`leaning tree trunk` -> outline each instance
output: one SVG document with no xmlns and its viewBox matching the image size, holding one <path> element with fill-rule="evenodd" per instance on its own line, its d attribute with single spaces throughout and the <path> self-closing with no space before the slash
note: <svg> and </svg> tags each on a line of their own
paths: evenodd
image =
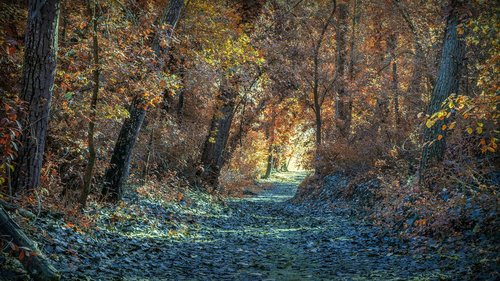
<svg viewBox="0 0 500 281">
<path fill-rule="evenodd" d="M 26 104 L 28 114 L 21 119 L 23 133 L 19 140 L 20 146 L 15 164 L 15 170 L 13 176 L 13 186 L 17 191 L 39 187 L 48 122 L 51 98 L 53 93 L 57 53 L 57 38 L 59 10 L 59 0 L 30 0 L 28 4 L 29 10 L 25 38 L 25 50 L 23 72 L 23 87 L 20 97 Z"/>
<path fill-rule="evenodd" d="M 51 265 L 46 257 L 41 253 L 36 244 L 26 236 L 20 228 L 10 217 L 0 204 L 0 235 L 5 242 L 11 244 L 4 247 L 13 250 L 15 255 L 23 258 L 20 258 L 22 263 L 33 278 L 35 280 L 39 281 L 59 280 L 60 276 L 56 269 Z"/>
<path fill-rule="evenodd" d="M 430 103 L 427 111 L 427 115 L 431 116 L 440 110 L 443 102 L 453 93 L 457 93 L 459 87 L 460 73 L 464 56 L 464 44 L 457 32 L 457 27 L 459 20 L 457 8 L 457 1 L 452 0 L 451 5 L 450 13 L 448 17 L 442 51 L 437 80 L 432 93 Z M 420 165 L 420 171 L 421 179 L 425 179 L 426 175 L 426 170 L 430 165 L 441 162 L 443 159 L 446 146 L 446 132 L 440 128 L 445 124 L 444 120 L 440 120 L 430 128 L 425 127 L 424 134 L 424 143 Z M 439 140 L 437 139 L 439 135 L 443 137 Z"/>
<path fill-rule="evenodd" d="M 129 174 L 129 170 L 132 151 L 146 114 L 146 109 L 142 99 L 139 97 L 135 97 L 129 109 L 130 116 L 124 121 L 114 148 L 110 163 L 110 168 L 107 169 L 105 173 L 105 180 L 102 192 L 103 196 L 107 197 L 109 200 L 114 201 L 121 200 L 123 191 L 122 186 L 127 180 Z"/>
<path fill-rule="evenodd" d="M 210 130 L 204 145 L 201 160 L 204 170 L 202 177 L 204 183 L 213 188 L 217 188 L 221 169 L 224 163 L 224 158 L 227 143 L 229 138 L 231 126 L 234 115 L 235 104 L 234 99 L 236 95 L 232 89 L 227 89 L 225 85 L 221 85 L 221 97 L 223 104 L 219 111 L 215 112 L 210 125 Z"/>
<path fill-rule="evenodd" d="M 203 147 L 201 159 L 201 163 L 203 167 L 203 172 L 201 176 L 201 180 L 207 187 L 211 187 L 215 190 L 218 186 L 221 169 L 231 152 L 228 152 L 226 147 L 229 139 L 231 127 L 236 107 L 235 100 L 237 93 L 233 88 L 238 88 L 225 79 L 228 79 L 224 76 L 221 85 L 220 90 L 222 106 L 217 110 L 212 118 L 210 129 Z M 249 34 L 253 32 L 253 24 L 260 14 L 261 9 L 265 4 L 266 0 L 234 0 L 233 3 L 236 4 L 238 14 L 241 16 L 238 25 Z"/>
<path fill-rule="evenodd" d="M 115 201 L 120 200 L 123 192 L 122 189 L 128 178 L 130 166 L 131 155 L 145 117 L 147 110 L 146 102 L 139 96 L 134 98 L 130 110 L 130 117 L 125 120 L 121 128 L 113 153 L 110 163 L 110 167 L 106 170 L 102 194 L 110 200 Z M 182 9 L 184 5 L 184 0 L 171 0 L 160 20 L 160 24 L 168 24 L 170 28 L 166 35 L 170 41 L 173 34 L 173 30 L 177 23 Z M 153 39 L 152 49 L 156 52 L 157 57 L 166 56 L 168 50 L 161 50 L 159 35 Z"/>
</svg>

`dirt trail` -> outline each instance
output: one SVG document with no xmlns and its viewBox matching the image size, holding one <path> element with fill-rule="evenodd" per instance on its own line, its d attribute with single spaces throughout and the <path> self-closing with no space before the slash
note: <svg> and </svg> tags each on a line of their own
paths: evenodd
<svg viewBox="0 0 500 281">
<path fill-rule="evenodd" d="M 383 280 L 436 279 L 444 277 L 438 268 L 439 262 L 426 256 L 413 257 L 405 252 L 404 247 L 394 252 L 390 244 L 398 243 L 387 238 L 379 239 L 373 226 L 367 225 L 341 214 L 333 212 L 319 212 L 285 202 L 294 195 L 298 184 L 304 177 L 305 173 L 286 173 L 275 176 L 271 187 L 253 198 L 228 201 L 229 210 L 226 215 L 200 217 L 199 239 L 170 244 L 156 255 L 160 261 L 169 270 L 147 269 L 156 278 L 198 280 Z"/>
<path fill-rule="evenodd" d="M 37 221 L 37 227 L 46 231 L 37 238 L 43 245 L 43 249 L 52 260 L 55 267 L 63 272 L 63 280 L 389 280 L 422 280 L 455 279 L 457 276 L 447 276 L 445 272 L 456 271 L 456 259 L 444 258 L 437 254 L 412 254 L 408 247 L 393 238 L 379 237 L 375 227 L 351 217 L 345 211 L 324 211 L 287 202 L 294 194 L 305 173 L 281 173 L 268 180 L 271 186 L 252 198 L 227 200 L 227 206 L 213 204 L 202 198 L 188 206 L 170 206 L 142 198 L 132 193 L 121 206 L 111 206 L 107 209 L 89 209 L 100 219 L 94 230 L 83 231 L 68 227 L 64 221 L 46 218 Z M 183 223 L 178 226 L 166 223 L 174 214 Z"/>
</svg>

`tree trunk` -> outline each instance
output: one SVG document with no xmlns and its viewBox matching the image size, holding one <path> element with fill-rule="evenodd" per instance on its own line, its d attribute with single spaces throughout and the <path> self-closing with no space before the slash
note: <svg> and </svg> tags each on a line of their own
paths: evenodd
<svg viewBox="0 0 500 281">
<path fill-rule="evenodd" d="M 392 67 L 391 80 L 391 90 L 393 99 L 394 115 L 394 129 L 397 130 L 400 122 L 399 103 L 398 82 L 397 69 L 397 65 L 395 52 L 397 44 L 397 34 L 391 34 L 388 39 L 388 45 L 389 53 L 391 60 Z"/>
<path fill-rule="evenodd" d="M 350 99 L 346 88 L 345 65 L 347 49 L 346 48 L 346 39 L 345 37 L 347 29 L 347 4 L 339 4 L 338 8 L 339 12 L 337 29 L 336 33 L 337 51 L 337 69 L 339 80 L 339 89 L 336 110 L 336 116 L 338 120 L 338 128 L 340 133 L 343 138 L 348 139 L 350 128 Z"/>
<path fill-rule="evenodd" d="M 221 97 L 223 104 L 221 108 L 215 112 L 211 122 L 209 133 L 205 142 L 201 160 L 204 170 L 202 177 L 203 182 L 209 186 L 216 189 L 219 183 L 218 180 L 222 166 L 224 163 L 224 156 L 227 143 L 229 138 L 231 126 L 234 115 L 235 104 L 234 101 L 236 94 L 232 89 L 228 89 L 226 85 L 227 82 L 221 82 Z"/>
<path fill-rule="evenodd" d="M 150 167 L 151 158 L 154 148 L 154 137 L 155 129 L 154 127 L 150 129 L 150 131 L 149 138 L 147 146 L 146 157 L 141 178 L 142 185 L 143 183 L 144 185 L 146 181 L 149 173 Z"/>
<path fill-rule="evenodd" d="M 451 2 L 450 13 L 447 20 L 446 28 L 441 57 L 439 66 L 438 77 L 432 93 L 430 103 L 428 107 L 427 114 L 430 116 L 439 111 L 443 102 L 453 93 L 457 93 L 459 87 L 460 75 L 462 65 L 464 57 L 464 43 L 457 33 L 457 26 L 459 21 L 458 8 L 458 1 L 452 0 Z M 444 120 L 440 120 L 434 124 L 431 128 L 425 128 L 424 133 L 424 142 L 420 165 L 420 171 L 421 179 L 424 179 L 426 175 L 426 170 L 430 165 L 442 162 L 446 146 L 446 131 L 441 130 L 442 125 L 446 124 Z M 442 139 L 437 141 L 438 135 L 442 135 Z"/>
<path fill-rule="evenodd" d="M 237 92 L 233 89 L 235 85 L 231 85 L 231 81 L 227 81 L 227 77 L 223 77 L 220 88 L 222 105 L 214 114 L 211 122 L 210 129 L 203 147 L 201 159 L 201 163 L 204 169 L 201 175 L 201 180 L 209 187 L 216 189 L 219 184 L 219 178 L 221 169 L 231 152 L 226 152 L 226 147 L 229 139 L 231 127 L 236 107 L 235 100 Z M 264 0 L 256 0 L 248 1 L 236 0 L 238 12 L 241 16 L 240 21 L 238 25 L 249 34 L 252 32 L 253 24 L 258 17 L 262 8 L 266 1 Z"/>
<path fill-rule="evenodd" d="M 181 65 L 182 69 L 179 71 L 179 75 L 183 86 L 180 90 L 179 93 L 177 106 L 176 111 L 178 120 L 181 121 L 183 117 L 185 104 L 185 89 L 186 83 L 185 74 L 186 70 L 184 69 L 184 65 Z M 181 64 L 185 63 L 182 59 Z"/>
<path fill-rule="evenodd" d="M 129 173 L 130 164 L 132 151 L 146 114 L 146 108 L 141 98 L 137 96 L 132 102 L 130 109 L 129 108 L 130 115 L 124 122 L 120 131 L 110 162 L 110 167 L 105 171 L 104 185 L 102 191 L 102 195 L 113 201 L 121 200 L 123 192 L 122 187 L 126 183 Z"/>
<path fill-rule="evenodd" d="M 266 170 L 265 174 L 263 177 L 264 179 L 268 179 L 271 175 L 273 166 L 273 148 L 272 144 L 270 144 L 268 150 L 268 154 Z"/>
<path fill-rule="evenodd" d="M 352 30 L 350 46 L 350 53 L 349 57 L 350 57 L 348 73 L 349 81 L 352 87 L 355 82 L 355 73 L 356 51 L 357 28 L 358 22 L 358 0 L 354 0 L 353 6 L 352 23 Z M 346 120 L 348 132 L 350 132 L 350 129 L 352 121 L 353 99 L 352 100 L 353 93 L 349 93 L 348 97 L 348 101 L 346 109 L 346 115 L 347 119 Z"/>
<path fill-rule="evenodd" d="M 378 93 L 376 108 L 376 116 L 378 131 L 379 136 L 385 140 L 389 139 L 389 129 L 388 125 L 389 121 L 389 103 L 387 90 L 383 87 Z M 377 34 L 377 38 L 376 45 L 375 49 L 379 51 L 378 56 L 377 54 L 379 65 L 383 65 L 386 54 L 389 53 L 389 46 L 387 46 L 385 54 L 382 50 L 381 42 L 383 37 L 382 32 L 382 22 L 378 22 L 378 25 L 376 26 Z M 382 85 L 386 85 L 386 77 L 382 71 L 379 76 L 380 82 Z"/>
<path fill-rule="evenodd" d="M 233 134 L 228 142 L 228 147 L 224 156 L 225 161 L 229 161 L 232 157 L 233 152 L 235 151 L 239 144 L 241 145 L 242 140 L 246 135 L 251 128 L 251 125 L 254 121 L 259 115 L 261 111 L 265 108 L 267 100 L 260 100 L 260 102 L 255 110 L 253 115 L 249 117 L 245 116 L 245 112 L 246 104 L 244 104 L 241 114 L 241 119 L 237 133 Z"/>
<path fill-rule="evenodd" d="M 266 132 L 265 130 L 266 136 L 267 141 L 268 139 L 268 154 L 266 170 L 265 174 L 263 178 L 265 179 L 269 178 L 272 172 L 274 161 L 273 153 L 274 147 L 274 141 L 275 135 L 274 131 L 275 117 L 274 111 L 273 111 L 270 124 L 269 123 L 267 127 L 266 125 Z"/>
<path fill-rule="evenodd" d="M 93 24 L 93 42 L 92 47 L 94 64 L 93 75 L 93 91 L 91 101 L 88 132 L 88 162 L 85 173 L 82 193 L 80 199 L 81 208 L 86 207 L 87 198 L 90 192 L 96 156 L 96 151 L 94 141 L 94 136 L 95 122 L 97 110 L 97 105 L 99 90 L 99 78 L 100 74 L 99 55 L 98 32 L 98 21 L 96 12 L 97 10 L 97 0 L 94 0 L 92 7 L 90 7 L 91 3 L 88 3 L 89 7 L 88 6 L 89 13 L 92 18 L 91 20 Z"/>
<path fill-rule="evenodd" d="M 314 66 L 313 75 L 313 103 L 315 115 L 316 129 L 316 146 L 319 147 L 322 142 L 322 123 L 321 108 L 323 100 L 321 99 L 319 91 L 319 76 L 320 56 L 319 58 L 321 46 L 323 42 L 326 32 L 328 28 L 331 23 L 336 10 L 336 1 L 333 1 L 333 8 L 326 22 L 323 26 L 321 30 L 320 34 L 317 40 L 314 45 L 313 60 L 313 68 Z"/>
<path fill-rule="evenodd" d="M 109 167 L 105 174 L 105 180 L 102 192 L 103 196 L 108 196 L 109 200 L 116 201 L 121 199 L 123 184 L 125 184 L 128 178 L 130 165 L 131 155 L 147 111 L 145 104 L 142 97 L 136 96 L 130 107 L 130 117 L 125 120 L 121 128 L 113 153 Z M 160 24 L 166 23 L 170 25 L 170 29 L 167 33 L 167 40 L 170 40 L 184 4 L 184 0 L 171 0 L 160 20 Z M 158 57 L 167 55 L 168 50 L 162 50 L 160 43 L 160 37 L 156 36 L 153 40 L 152 48 Z"/>
<path fill-rule="evenodd" d="M 18 156 L 15 162 L 15 170 L 13 176 L 13 187 L 17 191 L 39 187 L 48 122 L 51 98 L 53 93 L 57 54 L 57 40 L 59 9 L 59 0 L 30 0 L 28 4 L 29 10 L 25 38 L 25 49 L 23 73 L 23 87 L 20 98 L 26 102 L 27 114 L 21 120 L 23 132 L 19 140 L 21 145 L 18 152 Z"/>
<path fill-rule="evenodd" d="M 59 280 L 60 276 L 56 269 L 52 266 L 44 255 L 40 251 L 36 245 L 36 243 L 31 240 L 24 234 L 20 228 L 10 217 L 0 204 L 0 236 L 9 243 L 12 243 L 10 248 L 15 248 L 17 256 L 21 256 L 20 251 L 24 251 L 23 257 L 21 261 L 34 280 L 46 281 L 55 280 Z M 19 249 L 20 247 L 28 249 L 29 254 L 23 249 Z"/>
<path fill-rule="evenodd" d="M 316 139 L 316 146 L 318 147 L 321 145 L 322 141 L 322 124 L 321 109 L 321 105 L 319 104 L 317 91 L 315 91 L 314 100 L 315 115 L 316 133 L 315 131 Z"/>
<path fill-rule="evenodd" d="M 420 66 L 425 63 L 424 57 L 423 44 L 421 43 L 421 39 L 417 31 L 417 29 L 413 21 L 405 8 L 403 3 L 399 0 L 393 0 L 393 3 L 399 11 L 405 22 L 412 33 L 414 38 L 415 51 L 415 55 L 413 59 L 413 64 L 412 75 L 410 79 L 410 83 L 408 89 L 408 93 L 412 94 L 416 94 L 420 93 L 421 88 L 422 74 L 425 70 L 425 67 Z"/>
</svg>

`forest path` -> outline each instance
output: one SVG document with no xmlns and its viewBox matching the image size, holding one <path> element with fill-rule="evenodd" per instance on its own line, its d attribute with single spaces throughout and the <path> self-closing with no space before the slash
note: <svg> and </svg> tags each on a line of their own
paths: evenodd
<svg viewBox="0 0 500 281">
<path fill-rule="evenodd" d="M 121 204 L 96 209 L 91 207 L 86 213 L 97 218 L 96 226 L 86 231 L 68 225 L 65 221 L 48 217 L 37 220 L 37 228 L 45 230 L 31 233 L 43 244 L 43 249 L 63 276 L 62 280 L 270 280 L 436 280 L 444 277 L 440 269 L 451 270 L 455 261 L 439 255 L 425 252 L 416 253 L 403 243 L 393 238 L 378 236 L 377 227 L 349 216 L 349 209 L 318 210 L 307 205 L 298 205 L 288 202 L 307 173 L 279 173 L 264 182 L 270 186 L 252 198 L 227 199 L 225 206 L 212 203 L 205 193 L 196 193 L 189 204 L 164 203 L 139 196 L 137 192 L 130 192 Z"/>
<path fill-rule="evenodd" d="M 226 215 L 209 215 L 199 219 L 200 226 L 198 238 L 170 244 L 155 256 L 166 270 L 155 268 L 144 270 L 156 278 L 162 278 L 179 280 L 380 280 L 437 279 L 439 275 L 437 262 L 420 257 L 417 260 L 403 250 L 391 251 L 391 239 L 377 239 L 374 227 L 355 220 L 344 214 L 313 210 L 291 204 L 286 201 L 294 195 L 299 183 L 307 175 L 304 173 L 283 173 L 275 175 L 269 182 L 273 185 L 253 198 L 231 199 L 227 201 L 229 209 Z"/>
</svg>

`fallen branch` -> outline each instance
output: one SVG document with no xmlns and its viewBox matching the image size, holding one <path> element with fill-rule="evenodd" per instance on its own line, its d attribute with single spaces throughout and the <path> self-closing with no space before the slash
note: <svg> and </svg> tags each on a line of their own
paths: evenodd
<svg viewBox="0 0 500 281">
<path fill-rule="evenodd" d="M 34 280 L 46 281 L 59 280 L 60 276 L 56 269 L 50 264 L 48 260 L 37 247 L 36 243 L 28 238 L 21 229 L 10 217 L 3 207 L 4 204 L 0 204 L 0 237 L 4 240 L 8 241 L 10 248 L 15 252 L 19 252 L 18 258 L 25 267 Z"/>
</svg>

